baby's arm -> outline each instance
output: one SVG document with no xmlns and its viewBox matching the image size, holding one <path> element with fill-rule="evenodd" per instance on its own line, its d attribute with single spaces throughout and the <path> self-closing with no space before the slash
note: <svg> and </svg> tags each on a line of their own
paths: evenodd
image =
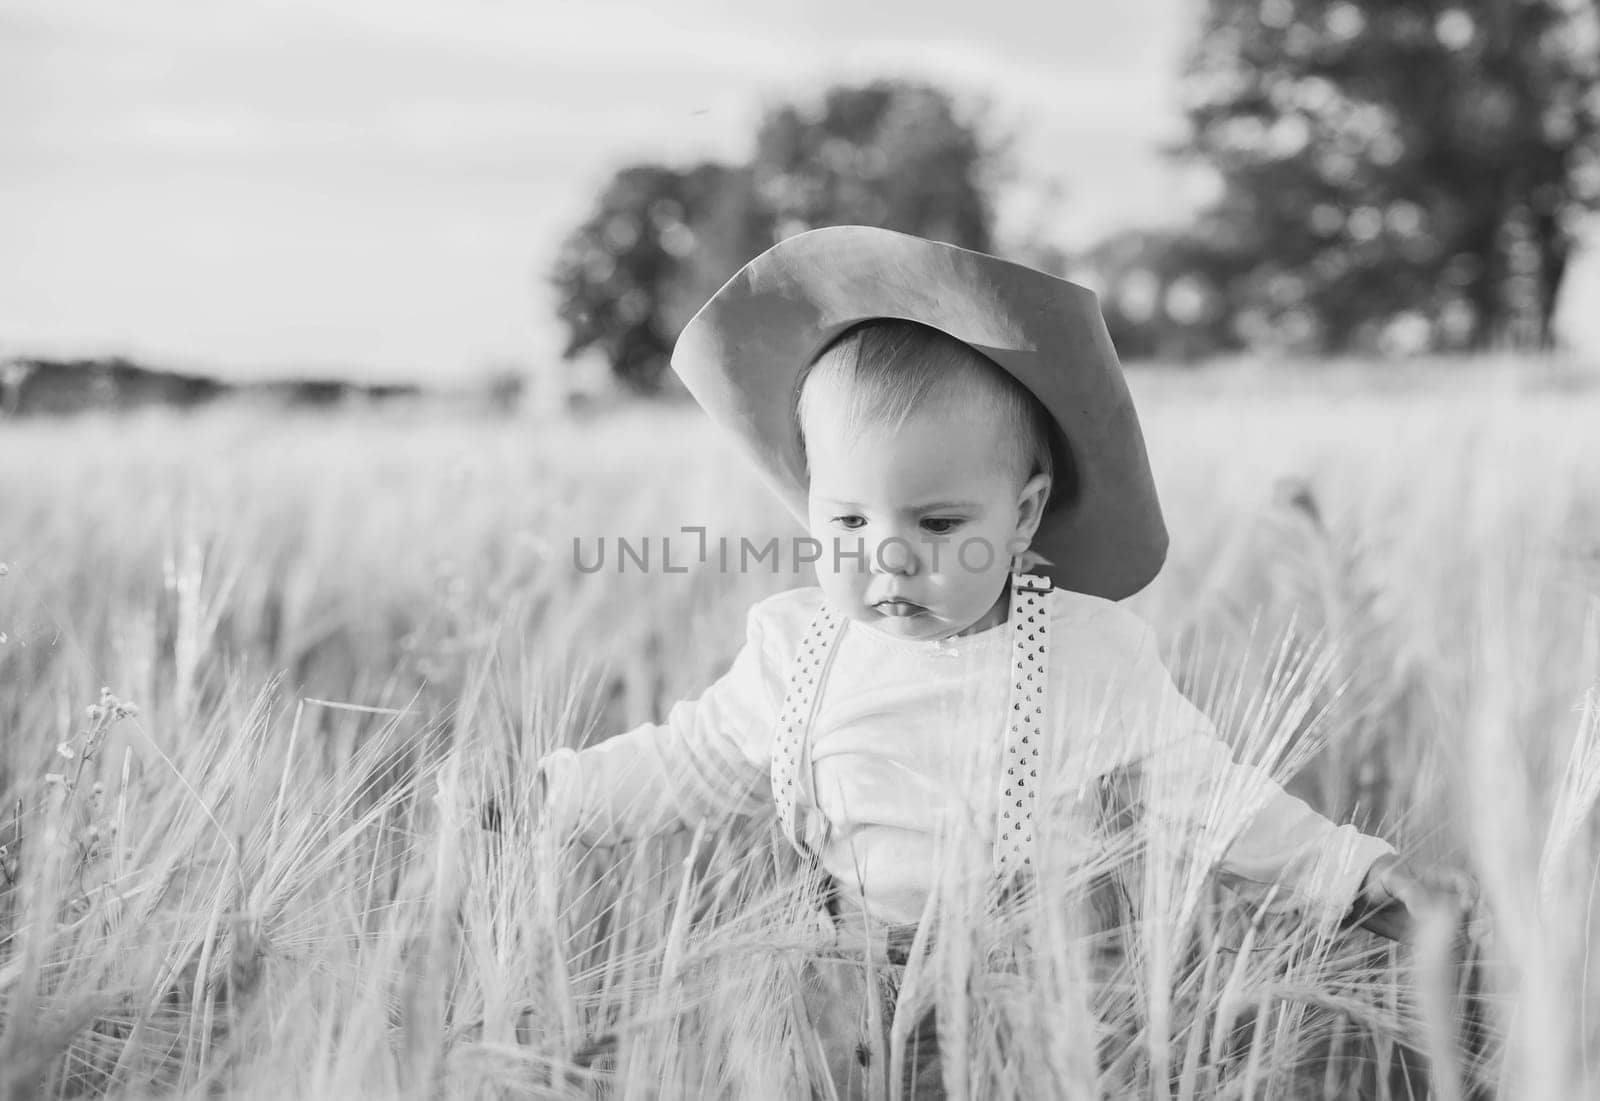
<svg viewBox="0 0 1600 1101">
<path fill-rule="evenodd" d="M 731 815 L 756 811 L 769 796 L 767 746 L 782 698 L 781 669 L 762 626 L 762 604 L 756 604 L 747 617 L 747 640 L 728 671 L 695 700 L 675 702 L 663 724 L 645 724 L 584 750 L 558 749 L 540 761 L 542 822 L 562 839 L 575 836 L 591 846 L 644 837 Z"/>
<path fill-rule="evenodd" d="M 1161 660 L 1153 630 L 1144 627 L 1125 686 L 1122 715 L 1124 745 L 1134 746 L 1144 803 L 1157 819 L 1179 827 L 1184 844 L 1199 846 L 1195 858 L 1219 869 L 1226 881 L 1248 897 L 1262 899 L 1275 890 L 1275 903 L 1345 916 L 1360 899 L 1366 874 L 1378 859 L 1393 855 L 1394 849 L 1382 839 L 1362 834 L 1350 825 L 1336 825 L 1287 792 L 1260 767 L 1237 763 L 1209 720 L 1176 687 Z"/>
</svg>

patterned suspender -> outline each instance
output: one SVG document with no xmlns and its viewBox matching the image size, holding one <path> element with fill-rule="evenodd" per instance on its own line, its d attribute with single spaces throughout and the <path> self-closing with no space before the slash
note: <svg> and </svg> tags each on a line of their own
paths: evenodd
<svg viewBox="0 0 1600 1101">
<path fill-rule="evenodd" d="M 1047 715 L 1048 615 L 1045 599 L 1052 587 L 1048 578 L 1027 574 L 1014 574 L 1008 620 L 1011 627 L 1010 682 L 1006 739 L 1000 777 L 999 807 L 995 845 L 995 871 L 1002 880 L 1029 864 L 1039 769 L 1041 729 Z M 815 809 L 809 754 L 811 727 L 836 644 L 849 621 L 824 602 L 806 630 L 797 653 L 775 735 L 771 766 L 771 784 L 781 830 L 802 856 L 813 859 L 825 842 L 826 823 Z M 796 795 L 806 795 L 804 822 Z"/>
<path fill-rule="evenodd" d="M 1049 614 L 1044 600 L 1053 586 L 1046 577 L 1021 574 L 1014 577 L 1009 621 L 1012 625 L 1007 734 L 1002 767 L 995 856 L 996 874 L 1003 879 L 1011 872 L 1031 863 L 1034 817 L 1038 784 L 1042 728 L 1047 716 L 1046 701 Z"/>
<path fill-rule="evenodd" d="M 809 789 L 809 734 L 821 689 L 835 650 L 835 644 L 847 623 L 847 619 L 824 602 L 809 625 L 797 651 L 775 736 L 770 770 L 771 784 L 780 825 L 784 834 L 803 856 L 812 856 L 824 844 L 813 798 L 803 829 L 796 819 L 796 788 L 803 782 Z M 801 770 L 801 757 L 806 757 L 807 767 Z"/>
</svg>

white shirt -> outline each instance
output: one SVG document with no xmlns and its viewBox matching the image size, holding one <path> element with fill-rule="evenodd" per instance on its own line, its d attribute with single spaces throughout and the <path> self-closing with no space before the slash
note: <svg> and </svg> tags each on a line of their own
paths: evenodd
<svg viewBox="0 0 1600 1101">
<path fill-rule="evenodd" d="M 1233 886 L 1260 899 L 1276 883 L 1275 903 L 1344 915 L 1372 861 L 1394 850 L 1385 842 L 1328 821 L 1273 782 L 1262 769 L 1236 763 L 1208 720 L 1173 686 L 1148 625 L 1118 603 L 1056 589 L 1046 596 L 1051 622 L 1041 800 L 1048 806 L 1083 807 L 1106 777 L 1135 777 L 1146 814 L 1180 827 L 1190 854 L 1216 867 Z M 939 643 L 896 639 L 854 622 L 842 634 L 813 721 L 810 756 L 816 808 L 830 827 L 818 858 L 847 894 L 884 922 L 918 921 L 957 821 L 976 827 L 960 834 L 967 846 L 992 843 L 998 800 L 998 760 L 1005 732 L 1011 624 Z M 823 599 L 820 588 L 783 591 L 751 606 L 745 644 L 727 673 L 695 700 L 677 702 L 662 724 L 646 724 L 581 752 L 560 749 L 541 761 L 549 827 L 598 846 L 740 814 L 772 814 L 770 763 L 773 737 L 799 641 Z M 1071 816 L 1039 810 L 1043 821 L 1069 821 Z"/>
</svg>

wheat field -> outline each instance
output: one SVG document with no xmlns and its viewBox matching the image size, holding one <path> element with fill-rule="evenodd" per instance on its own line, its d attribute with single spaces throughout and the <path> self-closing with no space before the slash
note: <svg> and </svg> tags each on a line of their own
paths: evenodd
<svg viewBox="0 0 1600 1101">
<path fill-rule="evenodd" d="M 541 754 L 661 718 L 672 701 L 699 693 L 733 658 L 750 601 L 810 579 L 790 570 L 587 573 L 575 567 L 572 541 L 671 534 L 686 525 L 759 541 L 795 530 L 693 409 L 632 406 L 584 419 L 493 418 L 425 406 L 298 416 L 243 407 L 0 425 L 0 1097 L 828 1097 L 806 985 L 850 962 L 808 913 L 802 872 L 766 824 L 745 821 L 591 854 L 560 847 L 537 829 L 532 767 Z M 1600 1093 L 1594 878 L 1600 859 L 1600 388 L 1529 383 L 1539 372 L 1512 364 L 1387 385 L 1377 372 L 1282 381 L 1144 373 L 1133 380 L 1173 542 L 1166 571 L 1131 604 L 1158 628 L 1179 679 L 1237 746 L 1330 816 L 1382 834 L 1419 861 L 1461 865 L 1479 879 L 1490 920 L 1469 944 L 1432 922 L 1402 951 L 1364 933 L 1252 913 L 1213 884 L 1202 861 L 1153 837 L 1113 838 L 1041 882 L 1041 904 L 1025 915 L 988 915 L 961 874 L 941 883 L 934 950 L 906 978 L 938 1013 L 951 1097 L 1588 1097 Z M 1109 881 L 1128 905 L 1110 919 L 1092 901 Z M 899 1058 L 900 1025 L 870 1065 Z"/>
</svg>

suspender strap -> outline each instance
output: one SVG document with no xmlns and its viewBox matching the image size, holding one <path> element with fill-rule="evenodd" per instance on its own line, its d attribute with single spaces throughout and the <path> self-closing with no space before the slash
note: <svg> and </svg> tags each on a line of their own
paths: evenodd
<svg viewBox="0 0 1600 1101">
<path fill-rule="evenodd" d="M 825 678 L 836 648 L 835 644 L 848 620 L 824 602 L 808 627 L 795 657 L 783 706 L 775 735 L 770 770 L 771 785 L 780 826 L 785 836 L 802 855 L 814 857 L 822 842 L 817 814 L 807 813 L 803 829 L 797 815 L 797 791 L 802 775 L 809 776 L 809 746 L 810 730 Z M 801 756 L 806 758 L 806 769 L 801 769 Z"/>
<path fill-rule="evenodd" d="M 1011 675 L 1007 713 L 1007 733 L 1001 774 L 995 855 L 995 874 L 1003 881 L 1030 863 L 1038 783 L 1042 729 L 1045 717 L 1049 614 L 1045 599 L 1052 586 L 1047 578 L 1023 574 L 1014 576 L 1009 617 L 1012 626 L 1010 663 Z"/>
<path fill-rule="evenodd" d="M 995 874 L 1003 881 L 1031 863 L 1034 813 L 1039 775 L 1041 733 L 1046 716 L 1046 680 L 1048 664 L 1048 609 L 1045 602 L 1052 585 L 1047 577 L 1014 573 L 1008 619 L 1011 630 L 1010 667 L 1006 738 L 1001 766 L 995 854 Z M 801 855 L 814 860 L 825 839 L 826 823 L 816 809 L 810 781 L 810 732 L 838 640 L 849 621 L 825 602 L 808 626 L 795 659 L 774 740 L 770 776 L 780 829 Z M 807 797 L 804 810 L 798 798 Z"/>
</svg>

